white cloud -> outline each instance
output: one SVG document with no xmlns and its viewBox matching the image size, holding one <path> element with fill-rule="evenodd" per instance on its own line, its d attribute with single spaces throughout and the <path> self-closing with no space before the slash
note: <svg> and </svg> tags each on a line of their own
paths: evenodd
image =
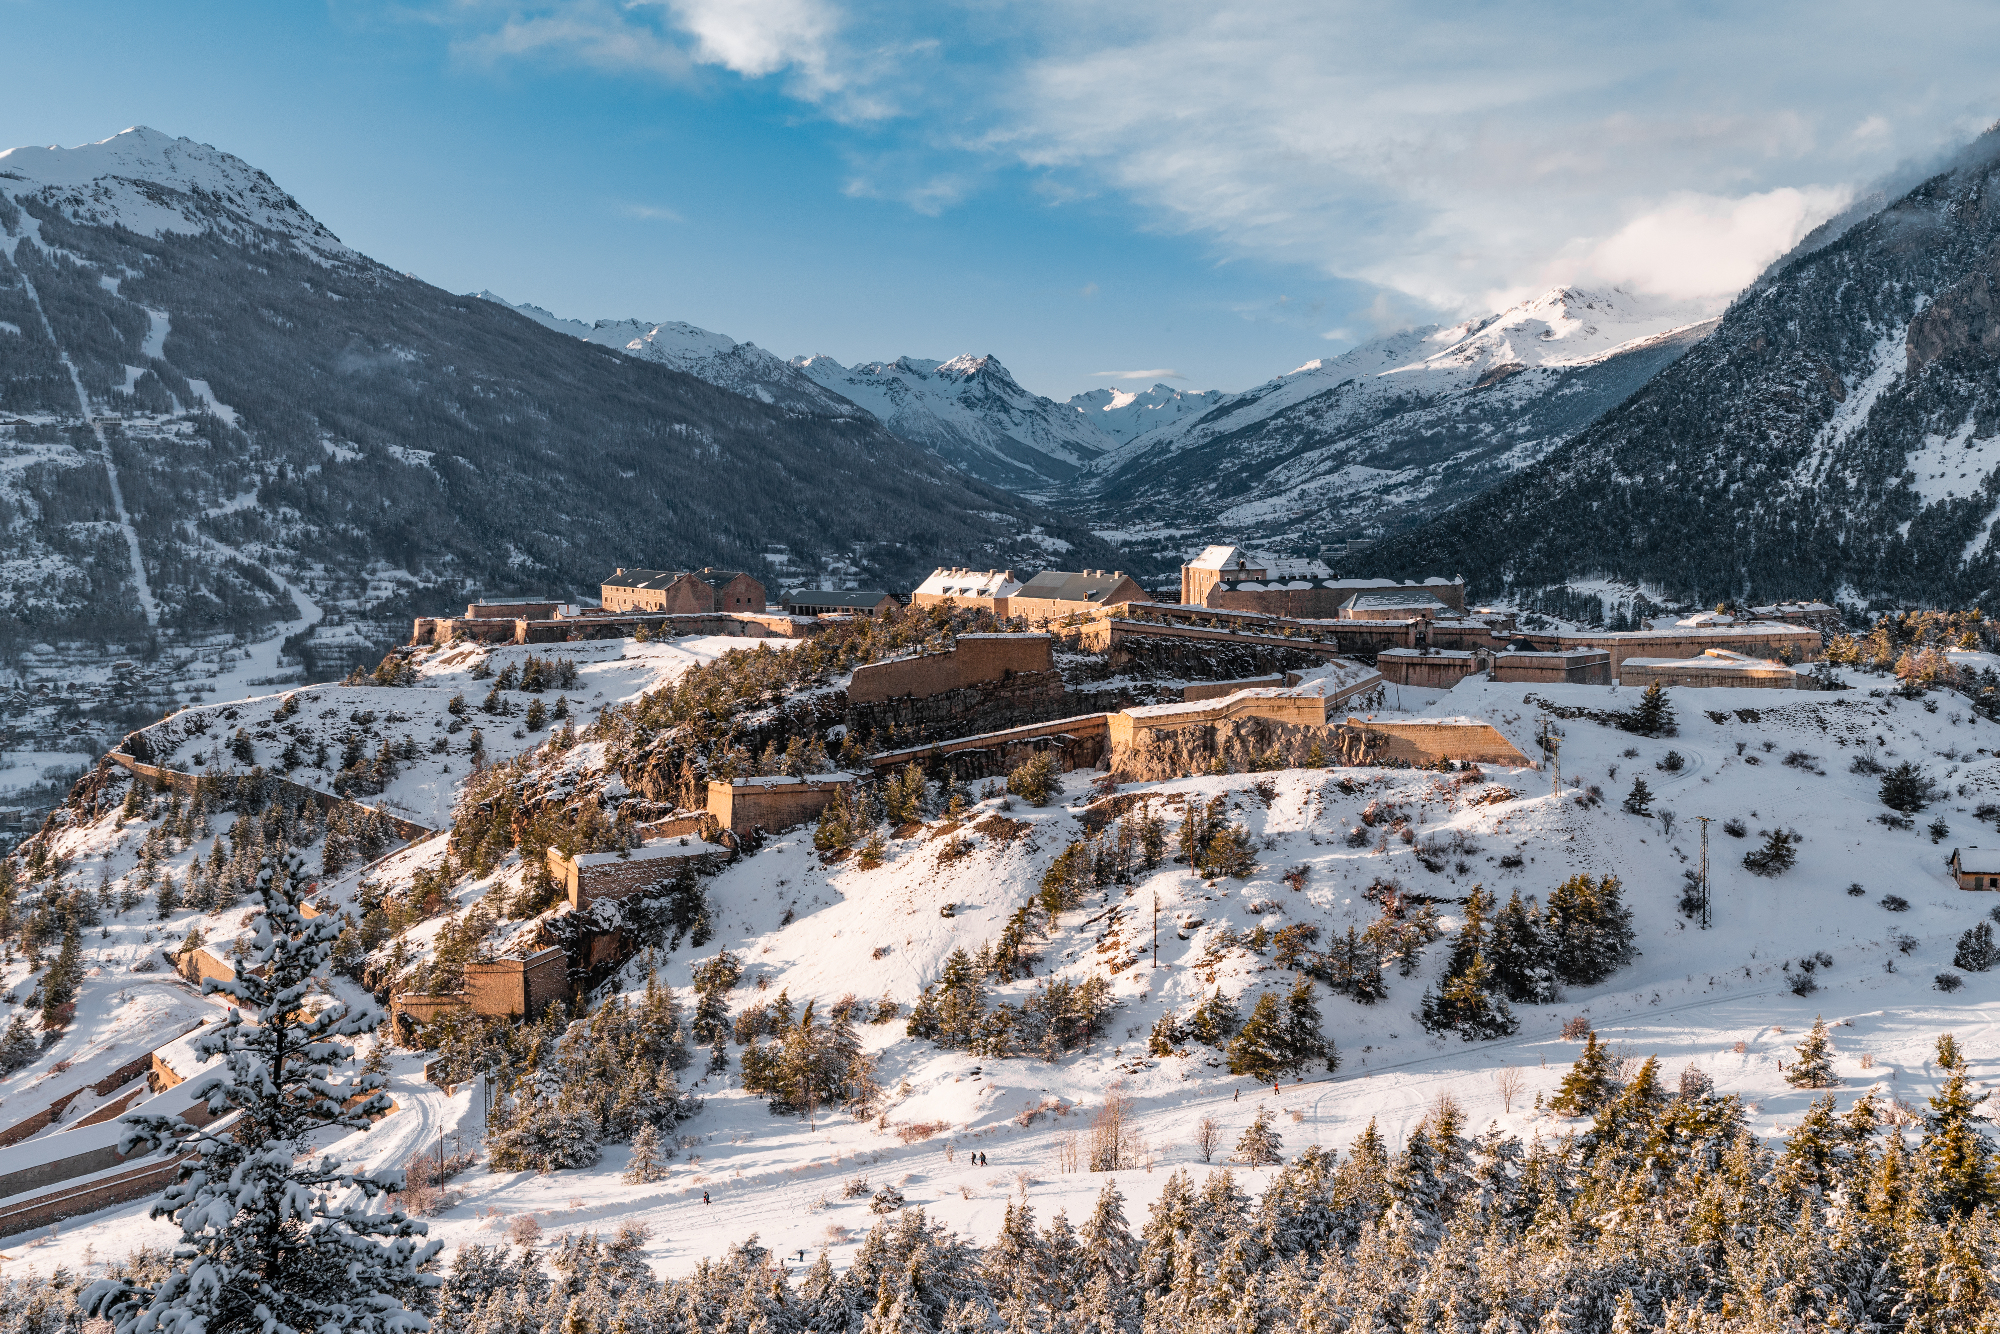
<svg viewBox="0 0 2000 1334">
<path fill-rule="evenodd" d="M 925 214 L 951 209 L 1003 179 L 1051 203 L 1122 195 L 1145 226 L 1206 236 L 1220 255 L 1299 265 L 1376 285 L 1405 324 L 1419 309 L 1482 310 L 1494 294 L 1569 281 L 1611 281 L 1682 297 L 1732 291 L 1870 177 L 1980 126 L 1997 103 L 1986 54 L 2000 45 L 2000 6 L 1937 0 L 1921 25 L 1867 0 L 1802 0 L 1644 15 L 1628 8 L 1584 5 L 1411 8 L 1337 0 L 1063 0 L 913 8 L 850 0 L 547 0 L 525 15 L 460 0 L 492 28 L 471 40 L 487 56 L 546 55 L 676 79 L 699 65 L 778 82 L 804 105 L 851 127 L 849 193 L 897 199 Z M 1384 310 L 1326 323 L 1377 325 Z"/>
<path fill-rule="evenodd" d="M 1681 194 L 1638 216 L 1573 260 L 1556 262 L 1550 269 L 1566 279 L 1622 285 L 1677 298 L 1723 297 L 1739 291 L 1822 220 L 1849 204 L 1854 194 L 1850 188 L 1782 188 L 1732 199 L 1698 194 Z"/>
<path fill-rule="evenodd" d="M 625 216 L 636 219 L 650 221 L 684 222 L 685 218 L 678 212 L 669 208 L 638 204 L 628 204 L 620 207 L 619 212 Z"/>
<path fill-rule="evenodd" d="M 1168 368 L 1111 371 L 1103 371 L 1092 373 L 1092 378 L 1105 378 L 1130 380 L 1141 379 L 1186 379 L 1185 375 L 1177 370 Z"/>
</svg>

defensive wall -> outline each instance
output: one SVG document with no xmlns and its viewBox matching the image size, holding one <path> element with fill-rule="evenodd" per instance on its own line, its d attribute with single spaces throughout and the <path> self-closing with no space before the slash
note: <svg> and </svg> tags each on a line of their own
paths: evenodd
<svg viewBox="0 0 2000 1334">
<path fill-rule="evenodd" d="M 1349 716 L 1345 723 L 1329 730 L 1337 732 L 1344 762 L 1361 765 L 1400 762 L 1422 767 L 1446 760 L 1526 768 L 1537 767 L 1488 722 L 1470 719 L 1387 722 Z"/>
<path fill-rule="evenodd" d="M 442 994 L 400 993 L 391 998 L 392 1019 L 424 1025 L 447 1013 L 466 1011 L 484 1017 L 530 1019 L 543 1013 L 549 1004 L 569 999 L 569 963 L 564 950 L 550 945 L 523 956 L 518 954 L 464 964 L 465 987 L 462 992 Z M 397 1021 L 392 1028 L 401 1037 L 409 1025 Z"/>
<path fill-rule="evenodd" d="M 735 612 L 606 614 L 593 611 L 571 616 L 557 615 L 544 619 L 485 617 L 414 618 L 411 645 L 444 644 L 459 640 L 490 643 L 533 644 L 585 641 L 631 637 L 639 626 L 674 637 L 697 635 L 736 636 L 755 638 L 804 638 L 824 627 L 814 618 L 768 613 Z"/>
<path fill-rule="evenodd" d="M 268 774 L 257 780 L 246 774 L 197 775 L 172 770 L 135 758 L 134 748 L 148 748 L 143 729 L 127 735 L 124 741 L 125 750 L 111 750 L 105 757 L 138 776 L 154 781 L 184 796 L 192 796 L 200 784 L 209 784 L 207 790 L 234 799 L 241 783 L 262 782 L 264 800 L 279 798 L 295 803 L 306 799 L 315 802 L 324 813 L 344 806 L 350 813 L 379 815 L 406 841 L 420 840 L 438 832 L 387 811 L 300 784 L 292 780 Z"/>
<path fill-rule="evenodd" d="M 979 684 L 1003 682 L 1016 674 L 1047 673 L 1054 671 L 1053 640 L 1048 634 L 970 634 L 958 636 L 951 651 L 861 665 L 854 669 L 846 695 L 851 704 L 871 704 L 901 697 L 928 697 Z"/>
<path fill-rule="evenodd" d="M 1000 776 L 1041 753 L 1054 753 L 1060 771 L 1096 768 L 1108 750 L 1108 713 L 1094 713 L 1047 721 L 881 753 L 869 760 L 878 775 L 917 761 L 930 769 L 941 764 L 961 779 Z"/>
<path fill-rule="evenodd" d="M 1610 676 L 1624 685 L 1622 666 L 1626 659 L 1636 657 L 1670 659 L 1699 657 L 1710 649 L 1729 650 L 1749 657 L 1804 662 L 1816 661 L 1823 652 L 1822 632 L 1809 626 L 1772 622 L 1752 622 L 1729 625 L 1678 627 L 1648 631 L 1566 634 L 1520 633 L 1511 638 L 1528 641 L 1537 650 L 1599 649 L 1610 655 Z"/>
<path fill-rule="evenodd" d="M 9 1146 L 29 1138 L 59 1121 L 72 1102 L 86 1092 L 105 1097 L 149 1074 L 154 1064 L 154 1050 L 148 1049 L 141 1052 L 101 1078 L 86 1084 L 81 1084 L 57 1096 L 41 1108 L 0 1131 L 0 1147 Z M 133 1098 L 129 1097 L 94 1109 L 89 1115 L 74 1124 L 81 1126 L 96 1123 L 121 1113 Z M 179 1026 L 158 1046 L 174 1042 L 200 1026 L 200 1021 L 188 1021 Z"/>
<path fill-rule="evenodd" d="M 1376 665 L 1386 682 L 1420 688 L 1450 689 L 1467 676 L 1482 673 L 1502 682 L 1550 683 L 1610 685 L 1610 657 L 1603 650 L 1571 649 L 1550 652 L 1395 648 L 1377 654 Z"/>
</svg>

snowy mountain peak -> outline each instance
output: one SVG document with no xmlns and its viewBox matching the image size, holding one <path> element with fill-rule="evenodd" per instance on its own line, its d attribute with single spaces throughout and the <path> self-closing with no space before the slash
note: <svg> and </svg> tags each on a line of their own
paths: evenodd
<svg viewBox="0 0 2000 1334">
<path fill-rule="evenodd" d="M 680 321 L 657 322 L 635 319 L 600 320 L 593 323 L 561 318 L 533 304 L 514 304 L 488 290 L 473 295 L 501 304 L 550 329 L 626 353 L 638 359 L 652 361 L 739 394 L 791 409 L 843 416 L 855 416 L 854 405 L 823 389 L 800 370 L 757 345 Z"/>
<path fill-rule="evenodd" d="M 871 411 L 892 433 L 919 444 L 970 474 L 1012 489 L 1034 490 L 1070 477 L 1116 444 L 1119 438 L 1074 405 L 1060 404 L 1022 388 L 994 355 L 963 354 L 942 362 L 907 356 L 846 367 L 829 356 L 797 357 L 790 364 L 823 386 Z"/>
<path fill-rule="evenodd" d="M 349 258 L 354 254 L 260 169 L 214 147 L 138 125 L 99 142 L 73 147 L 20 147 L 0 152 L 0 194 L 41 201 L 79 224 L 102 226 L 119 225 L 143 235 L 218 233 L 238 241 L 253 240 L 252 231 L 280 233 L 323 258 Z"/>
<path fill-rule="evenodd" d="M 1149 431 L 1207 411 L 1226 396 L 1220 390 L 1198 392 L 1179 390 L 1163 383 L 1156 383 L 1148 389 L 1133 391 L 1110 388 L 1096 389 L 1072 396 L 1067 402 L 1122 443 Z"/>
</svg>

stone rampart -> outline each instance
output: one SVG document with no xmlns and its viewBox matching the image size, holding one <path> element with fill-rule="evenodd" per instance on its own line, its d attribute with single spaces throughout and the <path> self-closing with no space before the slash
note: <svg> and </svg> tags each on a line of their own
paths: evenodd
<svg viewBox="0 0 2000 1334">
<path fill-rule="evenodd" d="M 574 616 L 557 615 L 546 619 L 465 617 L 415 618 L 411 644 L 443 644 L 459 640 L 494 643 L 535 644 L 631 638 L 642 624 L 648 632 L 673 637 L 696 635 L 736 636 L 752 638 L 798 638 L 817 633 L 823 626 L 814 618 L 755 612 L 640 613 L 606 614 L 594 610 Z"/>
<path fill-rule="evenodd" d="M 1596 649 L 1608 653 L 1610 677 L 1624 684 L 1622 665 L 1627 658 L 1693 658 L 1713 649 L 1723 649 L 1750 657 L 1807 662 L 1817 660 L 1823 653 L 1822 633 L 1812 627 L 1773 622 L 1751 622 L 1703 627 L 1671 627 L 1650 631 L 1573 634 L 1525 633 L 1514 637 L 1531 642 L 1537 650 Z"/>
<path fill-rule="evenodd" d="M 1422 767 L 1446 760 L 1516 767 L 1534 767 L 1526 756 L 1489 723 L 1470 719 L 1405 722 L 1387 722 L 1350 716 L 1344 724 L 1328 729 L 1336 734 L 1342 763 L 1365 765 L 1400 762 Z"/>
<path fill-rule="evenodd" d="M 325 813 L 344 806 L 350 814 L 380 815 L 406 841 L 421 840 L 438 832 L 387 811 L 300 784 L 285 778 L 267 774 L 260 779 L 238 774 L 197 775 L 175 771 L 141 761 L 130 752 L 134 744 L 144 745 L 144 730 L 126 736 L 123 750 L 111 750 L 105 757 L 138 776 L 157 782 L 185 796 L 191 796 L 200 784 L 208 784 L 208 792 L 221 794 L 226 800 L 234 800 L 242 783 L 262 782 L 264 800 L 277 799 L 295 803 L 310 799 Z"/>
<path fill-rule="evenodd" d="M 961 780 L 1002 775 L 1041 753 L 1055 754 L 1060 772 L 1098 767 L 1108 749 L 1108 713 L 1095 713 L 1045 721 L 882 753 L 870 758 L 870 763 L 879 775 L 916 761 L 927 769 L 946 768 Z"/>
<path fill-rule="evenodd" d="M 1016 674 L 1051 673 L 1054 667 L 1052 638 L 1045 634 L 973 634 L 959 636 L 950 652 L 862 665 L 854 669 L 846 695 L 851 704 L 871 704 L 901 697 L 924 698 L 983 683 L 1001 682 Z"/>
<path fill-rule="evenodd" d="M 1493 654 L 1492 669 L 1495 679 L 1506 682 L 1553 683 L 1609 685 L 1611 681 L 1610 655 L 1602 650 L 1572 649 L 1555 652 L 1514 651 Z"/>
<path fill-rule="evenodd" d="M 1490 654 L 1466 650 L 1392 648 L 1383 650 L 1376 655 L 1376 665 L 1386 683 L 1412 687 L 1449 690 L 1467 676 L 1485 672 L 1490 668 Z"/>
</svg>

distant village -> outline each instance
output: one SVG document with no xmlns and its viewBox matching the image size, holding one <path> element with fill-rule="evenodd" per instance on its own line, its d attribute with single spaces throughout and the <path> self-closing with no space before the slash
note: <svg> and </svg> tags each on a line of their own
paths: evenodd
<svg viewBox="0 0 2000 1334">
<path fill-rule="evenodd" d="M 797 637 L 828 621 L 883 615 L 900 608 L 945 606 L 988 613 L 995 622 L 1024 631 L 1063 631 L 1096 651 L 1122 640 L 1198 633 L 1209 642 L 1269 643 L 1274 637 L 1372 665 L 1383 684 L 1444 690 L 1475 673 L 1494 681 L 1792 689 L 1812 686 L 1811 665 L 1822 657 L 1823 636 L 1842 629 L 1840 610 L 1825 602 L 1793 602 L 1641 622 L 1627 630 L 1573 632 L 1530 628 L 1514 612 L 1468 606 L 1463 577 L 1341 578 L 1321 559 L 1267 556 L 1232 545 L 1212 545 L 1181 567 L 1178 587 L 1149 589 L 1123 570 L 1014 571 L 941 566 L 905 597 L 883 589 L 799 589 L 772 600 L 764 583 L 748 571 L 709 568 L 681 571 L 618 567 L 602 582 L 599 606 L 533 599 L 480 601 L 467 606 L 464 616 L 416 619 L 411 643 L 481 642 L 535 644 L 652 634 L 736 633 L 759 637 Z"/>
</svg>

